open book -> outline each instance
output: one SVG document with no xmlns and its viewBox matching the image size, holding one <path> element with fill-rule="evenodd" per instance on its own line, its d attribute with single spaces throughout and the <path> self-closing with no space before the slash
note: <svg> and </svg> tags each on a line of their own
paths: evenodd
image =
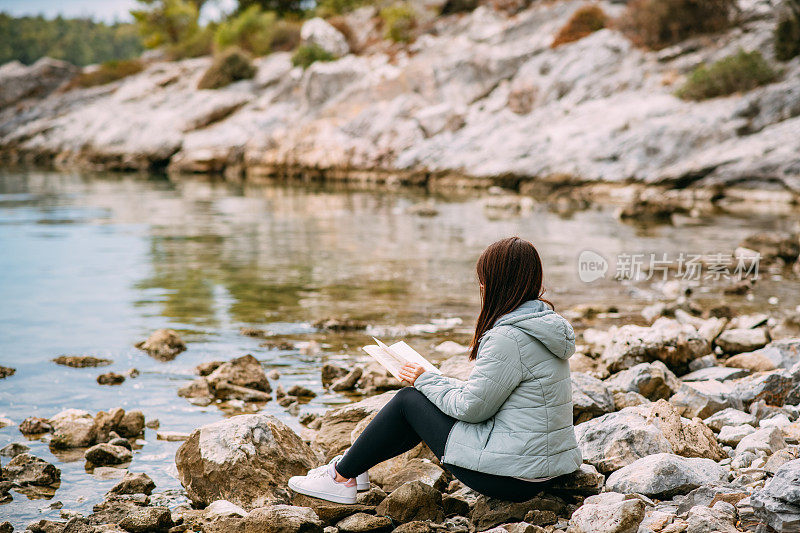
<svg viewBox="0 0 800 533">
<path fill-rule="evenodd" d="M 405 381 L 400 377 L 399 370 L 407 363 L 415 363 L 420 365 L 427 371 L 438 373 L 442 372 L 402 340 L 389 346 L 374 337 L 376 345 L 368 345 L 363 347 L 363 350 L 371 356 L 396 378 L 400 381 Z"/>
</svg>

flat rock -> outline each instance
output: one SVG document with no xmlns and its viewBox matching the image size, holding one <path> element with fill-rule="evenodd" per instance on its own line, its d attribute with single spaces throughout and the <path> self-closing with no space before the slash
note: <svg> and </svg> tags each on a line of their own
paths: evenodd
<svg viewBox="0 0 800 533">
<path fill-rule="evenodd" d="M 751 501 L 756 517 L 762 520 L 775 530 L 782 533 L 800 531 L 800 458 L 789 462 L 780 467 L 773 478 L 768 481 L 761 490 L 755 491 L 751 497 Z"/>
<path fill-rule="evenodd" d="M 712 367 L 701 368 L 680 377 L 681 381 L 685 382 L 689 382 L 713 380 L 721 382 L 728 380 L 746 376 L 750 370 L 743 368 L 733 368 L 726 366 L 710 366 Z"/>
<path fill-rule="evenodd" d="M 641 363 L 612 375 L 605 382 L 610 392 L 636 392 L 653 401 L 660 399 L 667 399 L 680 389 L 680 382 L 674 374 L 660 360 L 652 363 Z"/>
<path fill-rule="evenodd" d="M 109 365 L 113 363 L 111 359 L 99 358 L 92 356 L 76 356 L 62 355 L 53 359 L 52 361 L 60 365 L 76 368 L 96 367 Z"/>
<path fill-rule="evenodd" d="M 443 469 L 429 460 L 420 458 L 415 458 L 408 461 L 403 468 L 397 471 L 385 479 L 382 488 L 388 492 L 392 492 L 407 482 L 418 481 L 430 486 L 438 490 L 443 489 L 447 483 L 447 476 Z"/>
<path fill-rule="evenodd" d="M 334 525 L 351 514 L 360 513 L 375 513 L 375 506 L 360 503 L 354 504 L 341 504 L 307 496 L 300 494 L 293 494 L 291 502 L 294 506 L 305 507 L 312 509 L 324 525 L 330 526 Z"/>
<path fill-rule="evenodd" d="M 627 498 L 626 495 L 614 492 L 608 492 L 587 498 L 583 503 L 572 515 L 569 522 L 568 533 L 636 533 L 645 515 L 645 505 L 643 501 L 637 498 Z"/>
<path fill-rule="evenodd" d="M 752 415 L 738 409 L 730 408 L 726 408 L 705 419 L 704 423 L 713 430 L 719 432 L 725 426 L 735 426 L 747 424 L 753 426 L 757 425 L 757 419 Z"/>
<path fill-rule="evenodd" d="M 286 497 L 286 483 L 291 476 L 304 474 L 318 464 L 318 459 L 309 447 L 289 427 L 270 415 L 257 414 L 253 415 L 239 415 L 200 427 L 181 445 L 176 454 L 176 463 L 180 480 L 191 500 L 202 505 L 207 505 L 213 501 L 223 499 L 247 509 L 263 506 Z"/>
<path fill-rule="evenodd" d="M 729 329 L 722 332 L 715 340 L 715 344 L 724 352 L 730 354 L 737 354 L 743 352 L 748 352 L 765 346 L 770 340 L 766 330 L 761 328 L 755 329 Z"/>
<path fill-rule="evenodd" d="M 242 533 L 322 533 L 323 529 L 322 523 L 312 509 L 281 504 L 276 504 L 254 509 L 244 518 L 241 528 Z"/>
<path fill-rule="evenodd" d="M 447 377 L 451 377 L 465 381 L 468 379 L 474 368 L 474 361 L 470 361 L 468 354 L 461 354 L 459 355 L 455 355 L 443 361 L 439 367 L 442 374 Z"/>
<path fill-rule="evenodd" d="M 630 465 L 624 467 L 610 475 L 607 481 L 608 490 L 627 494 L 637 493 L 652 497 L 657 497 L 663 499 L 671 497 L 677 494 L 684 494 L 702 485 L 723 481 L 727 476 L 727 471 L 713 460 L 702 458 L 687 458 L 668 453 L 659 453 L 639 459 Z"/>
<path fill-rule="evenodd" d="M 146 340 L 136 344 L 136 347 L 146 352 L 151 356 L 159 360 L 166 361 L 170 361 L 174 359 L 182 352 L 186 350 L 186 345 L 180 337 L 174 330 L 168 329 L 159 329 L 152 333 Z"/>
</svg>

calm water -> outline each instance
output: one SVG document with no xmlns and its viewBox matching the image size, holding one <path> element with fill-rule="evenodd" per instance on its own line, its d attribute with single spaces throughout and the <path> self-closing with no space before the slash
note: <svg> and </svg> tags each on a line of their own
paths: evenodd
<svg viewBox="0 0 800 533">
<path fill-rule="evenodd" d="M 787 220 L 722 217 L 690 226 L 642 228 L 619 223 L 611 208 L 594 208 L 564 216 L 538 205 L 516 217 L 488 216 L 478 197 L 447 201 L 408 191 L 359 191 L 281 186 L 241 187 L 194 178 L 174 183 L 162 177 L 106 176 L 34 172 L 0 173 L 0 364 L 17 368 L 15 376 L 0 381 L 0 415 L 18 423 L 30 415 L 49 417 L 64 409 L 106 410 L 115 406 L 142 410 L 148 420 L 158 418 L 162 430 L 185 432 L 226 415 L 218 406 L 197 407 L 176 396 L 176 390 L 193 378 L 192 369 L 201 362 L 254 354 L 267 369 L 279 368 L 284 387 L 300 382 L 320 393 L 303 411 L 319 412 L 351 398 L 322 391 L 318 369 L 326 360 L 349 364 L 362 359 L 358 347 L 369 339 L 363 334 L 340 335 L 319 333 L 309 324 L 324 317 L 351 317 L 380 326 L 423 324 L 450 317 L 464 320 L 455 330 L 409 339 L 424 354 L 445 337 L 464 342 L 477 310 L 478 297 L 473 267 L 480 250 L 495 239 L 515 233 L 537 243 L 545 261 L 549 296 L 563 309 L 581 303 L 613 304 L 635 311 L 658 293 L 651 287 L 604 281 L 586 284 L 577 279 L 577 256 L 582 249 L 602 250 L 609 257 L 621 252 L 730 252 L 743 236 L 757 229 L 790 228 Z M 104 480 L 85 471 L 81 452 L 54 456 L 45 442 L 29 441 L 32 452 L 62 469 L 62 482 L 53 499 L 32 499 L 13 491 L 13 502 L 0 506 L 0 516 L 21 527 L 38 518 L 57 518 L 60 511 L 50 505 L 60 501 L 64 509 L 87 514 L 117 480 Z M 172 457 L 180 443 L 158 441 L 154 430 L 148 429 L 129 470 L 148 472 L 172 506 L 182 501 Z M 132 346 L 162 326 L 182 333 L 190 348 L 171 362 L 159 362 Z M 321 352 L 270 350 L 238 332 L 242 326 L 260 327 L 290 340 L 321 342 Z M 769 295 L 780 294 L 781 305 L 793 308 L 798 302 L 795 282 L 765 281 L 755 300 L 741 305 L 761 306 Z M 56 365 L 49 360 L 60 354 L 89 354 L 113 359 L 111 367 L 74 369 Z M 134 366 L 142 375 L 115 387 L 97 385 L 96 375 L 109 371 L 124 372 Z M 408 205 L 433 200 L 440 214 L 426 218 L 406 212 Z M 0 445 L 26 441 L 15 425 L 0 429 Z M 274 401 L 264 408 L 299 430 L 299 423 Z"/>
</svg>

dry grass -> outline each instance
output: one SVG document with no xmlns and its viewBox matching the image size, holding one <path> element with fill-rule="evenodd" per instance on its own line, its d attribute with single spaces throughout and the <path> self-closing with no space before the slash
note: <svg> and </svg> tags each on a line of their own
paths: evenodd
<svg viewBox="0 0 800 533">
<path fill-rule="evenodd" d="M 102 64 L 95 70 L 87 72 L 82 72 L 70 81 L 66 88 L 69 89 L 79 87 L 85 88 L 109 83 L 143 71 L 144 65 L 138 58 L 128 60 L 110 61 Z"/>
<path fill-rule="evenodd" d="M 551 48 L 555 48 L 564 44 L 577 41 L 595 32 L 608 26 L 608 18 L 604 11 L 597 5 L 591 4 L 583 6 L 576 10 L 567 22 L 561 29 L 554 39 Z"/>
</svg>

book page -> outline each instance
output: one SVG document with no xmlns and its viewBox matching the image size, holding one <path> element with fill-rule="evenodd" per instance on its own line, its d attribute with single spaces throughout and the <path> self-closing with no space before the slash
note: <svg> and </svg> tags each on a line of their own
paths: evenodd
<svg viewBox="0 0 800 533">
<path fill-rule="evenodd" d="M 377 339 L 374 339 L 383 346 L 375 345 L 368 345 L 361 348 L 371 356 L 388 371 L 393 376 L 400 381 L 405 381 L 400 376 L 399 372 L 402 366 L 409 361 L 420 365 L 427 371 L 438 373 L 442 372 L 402 340 L 390 346 L 386 346 Z"/>
<path fill-rule="evenodd" d="M 404 363 L 401 363 L 387 353 L 380 347 L 376 345 L 368 345 L 361 348 L 372 357 L 393 376 L 400 381 L 404 381 L 399 374 L 400 369 Z"/>
<path fill-rule="evenodd" d="M 417 352 L 410 346 L 403 341 L 400 341 L 390 346 L 390 347 L 394 352 L 409 362 L 415 363 L 423 367 L 427 371 L 435 372 L 440 374 L 441 372 L 439 369 Z"/>
</svg>

